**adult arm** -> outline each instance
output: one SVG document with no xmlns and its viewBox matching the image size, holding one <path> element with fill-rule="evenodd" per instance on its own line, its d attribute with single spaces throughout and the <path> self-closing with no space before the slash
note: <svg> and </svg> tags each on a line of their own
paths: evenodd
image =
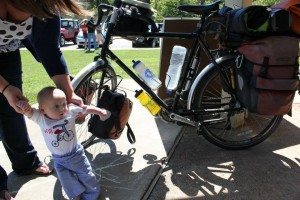
<svg viewBox="0 0 300 200">
<path fill-rule="evenodd" d="M 44 21 L 34 18 L 33 25 L 33 30 L 32 35 L 30 39 L 33 45 L 34 49 L 33 53 L 36 53 L 36 56 L 42 64 L 51 78 L 54 82 L 57 87 L 65 92 L 67 99 L 68 103 L 73 103 L 82 106 L 83 104 L 82 99 L 75 94 L 70 81 L 69 73 L 65 59 L 61 51 L 58 43 L 60 34 L 60 16 L 56 16 L 51 19 Z"/>
<path fill-rule="evenodd" d="M 64 91 L 66 95 L 68 104 L 69 103 L 73 103 L 80 106 L 85 107 L 81 98 L 75 94 L 71 83 L 71 79 L 70 79 L 69 75 L 65 74 L 59 74 L 61 75 L 56 75 L 51 77 L 55 84 L 57 88 L 58 88 Z"/>
<path fill-rule="evenodd" d="M 27 101 L 26 97 L 24 97 L 20 89 L 12 85 L 8 82 L 0 75 L 0 91 L 5 97 L 10 105 L 11 106 L 17 111 L 15 112 L 22 113 L 22 110 L 17 106 L 17 102 L 21 100 Z"/>
<path fill-rule="evenodd" d="M 97 26 L 98 25 L 89 20 L 87 23 L 87 26 L 91 28 L 94 28 L 94 30 Z"/>
</svg>

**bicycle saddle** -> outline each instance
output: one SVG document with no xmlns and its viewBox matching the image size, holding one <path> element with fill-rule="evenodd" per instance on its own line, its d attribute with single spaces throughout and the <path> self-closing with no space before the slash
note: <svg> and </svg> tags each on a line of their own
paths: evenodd
<svg viewBox="0 0 300 200">
<path fill-rule="evenodd" d="M 219 10 L 219 5 L 222 1 L 223 0 L 219 0 L 210 4 L 206 4 L 192 5 L 182 5 L 178 6 L 178 10 L 183 11 L 190 13 L 198 14 L 200 15 L 204 14 L 208 14 L 215 11 Z"/>
</svg>

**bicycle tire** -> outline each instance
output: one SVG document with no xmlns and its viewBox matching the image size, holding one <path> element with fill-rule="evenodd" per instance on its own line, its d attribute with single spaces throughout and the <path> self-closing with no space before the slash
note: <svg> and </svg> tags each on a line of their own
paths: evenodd
<svg viewBox="0 0 300 200">
<path fill-rule="evenodd" d="M 114 69 L 110 66 L 104 66 L 103 63 L 98 61 L 90 64 L 84 68 L 80 73 L 76 75 L 72 81 L 73 88 L 75 93 L 83 99 L 84 104 L 97 106 L 98 99 L 100 98 L 102 90 L 107 85 L 110 89 L 115 89 L 117 84 L 117 80 L 116 75 Z M 88 131 L 89 120 L 91 119 L 92 115 L 88 115 L 79 122 L 76 123 L 76 132 L 78 140 L 85 149 L 93 142 L 96 137 Z"/>
<path fill-rule="evenodd" d="M 260 143 L 270 136 L 276 129 L 280 123 L 283 117 L 281 116 L 267 116 L 249 112 L 244 107 L 238 112 L 233 110 L 228 112 L 203 115 L 199 116 L 195 116 L 195 120 L 204 122 L 202 135 L 211 143 L 225 149 L 245 149 L 251 147 Z M 224 109 L 232 107 L 236 105 L 233 99 L 224 89 L 220 76 L 220 74 L 217 67 L 213 66 L 203 77 L 198 83 L 193 94 L 192 109 L 203 110 L 224 108 Z M 227 80 L 231 80 L 231 84 L 235 84 L 234 73 L 235 59 L 231 58 L 220 63 L 222 66 L 226 75 Z M 214 119 L 222 119 L 217 123 L 209 123 L 209 121 Z M 204 120 L 208 122 L 206 124 Z"/>
</svg>

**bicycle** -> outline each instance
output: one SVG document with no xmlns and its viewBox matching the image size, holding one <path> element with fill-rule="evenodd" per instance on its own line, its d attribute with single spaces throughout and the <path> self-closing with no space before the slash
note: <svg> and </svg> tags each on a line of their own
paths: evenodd
<svg viewBox="0 0 300 200">
<path fill-rule="evenodd" d="M 94 58 L 94 61 L 82 69 L 74 78 L 72 82 L 75 92 L 80 93 L 83 99 L 87 99 L 87 95 L 93 94 L 93 99 L 90 103 L 97 105 L 98 100 L 104 87 L 110 86 L 111 90 L 116 90 L 118 86 L 117 76 L 109 59 L 113 60 L 116 64 L 124 70 L 161 108 L 159 115 L 164 121 L 172 122 L 181 125 L 193 126 L 211 143 L 225 149 L 244 149 L 259 144 L 271 135 L 276 129 L 282 120 L 282 116 L 265 116 L 250 112 L 241 106 L 235 94 L 234 88 L 235 82 L 234 75 L 235 59 L 236 55 L 235 51 L 225 51 L 225 55 L 218 58 L 215 56 L 224 54 L 224 50 L 218 49 L 213 51 L 207 46 L 204 25 L 211 14 L 217 12 L 222 1 L 219 0 L 211 4 L 191 5 L 182 5 L 178 7 L 180 11 L 199 15 L 200 17 L 198 24 L 195 31 L 191 33 L 158 32 L 154 22 L 149 17 L 138 14 L 135 8 L 126 8 L 100 4 L 98 8 L 98 23 L 100 23 L 104 14 L 109 15 L 107 29 L 104 42 L 100 54 Z M 176 38 L 191 39 L 192 44 L 186 58 L 174 99 L 165 101 L 156 94 L 127 66 L 108 48 L 110 44 L 113 36 L 120 36 L 124 38 L 141 37 Z M 152 32 L 123 32 L 118 30 L 118 23 L 124 16 L 130 16 L 144 21 L 150 24 Z M 90 116 L 88 116 L 83 124 L 78 126 L 76 131 L 79 135 L 79 139 L 85 147 L 93 141 L 95 137 L 88 132 L 88 123 Z M 207 55 L 211 62 L 197 76 L 195 72 L 199 71 L 200 55 L 203 51 Z M 94 88 L 92 92 L 88 92 L 90 88 Z"/>
</svg>

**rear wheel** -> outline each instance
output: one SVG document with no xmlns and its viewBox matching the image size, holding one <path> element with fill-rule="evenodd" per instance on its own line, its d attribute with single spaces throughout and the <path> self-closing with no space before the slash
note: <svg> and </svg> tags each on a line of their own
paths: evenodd
<svg viewBox="0 0 300 200">
<path fill-rule="evenodd" d="M 195 120 L 203 122 L 203 136 L 212 143 L 220 147 L 228 149 L 244 149 L 259 144 L 271 135 L 279 125 L 282 119 L 282 116 L 273 116 L 275 115 L 267 116 L 249 112 L 246 108 L 242 108 L 236 111 L 228 110 L 238 107 L 240 107 L 238 102 L 234 101 L 230 94 L 225 91 L 221 81 L 220 74 L 216 67 L 215 67 L 207 73 L 204 76 L 198 84 L 193 95 L 192 109 L 210 111 L 217 108 L 218 112 L 211 112 L 204 115 L 195 116 Z M 231 59 L 222 63 L 226 79 L 234 85 L 234 69 L 235 63 L 234 59 Z M 226 109 L 227 111 L 220 112 L 220 111 Z"/>
<path fill-rule="evenodd" d="M 108 86 L 111 89 L 115 89 L 117 81 L 115 72 L 114 72 L 113 68 L 109 67 L 104 67 L 96 63 L 94 64 L 100 66 L 94 66 L 87 74 L 82 75 L 82 77 L 73 77 L 78 80 L 73 85 L 75 93 L 83 99 L 84 104 L 97 106 L 97 102 L 100 97 L 104 87 Z M 78 139 L 78 141 L 82 144 L 84 148 L 88 147 L 95 138 L 95 136 L 91 134 L 88 130 L 89 124 L 90 118 L 91 120 L 92 115 L 87 115 L 86 117 L 81 119 L 77 119 L 76 128 L 76 132 Z M 91 69 L 88 65 L 87 68 Z"/>
</svg>

